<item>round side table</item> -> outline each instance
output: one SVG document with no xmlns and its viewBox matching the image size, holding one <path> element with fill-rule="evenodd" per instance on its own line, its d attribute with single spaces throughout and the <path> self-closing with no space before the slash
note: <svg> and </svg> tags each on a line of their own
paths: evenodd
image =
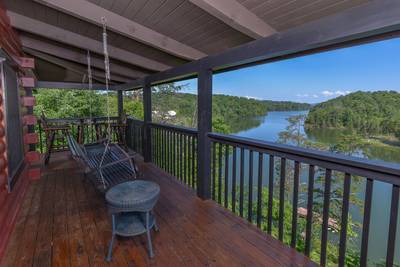
<svg viewBox="0 0 400 267">
<path fill-rule="evenodd" d="M 159 197 L 160 191 L 159 185 L 151 181 L 139 180 L 135 180 L 122 183 L 115 186 L 108 190 L 105 196 L 108 208 L 109 211 L 112 217 L 112 237 L 109 246 L 107 260 L 110 261 L 112 257 L 112 252 L 114 240 L 116 235 L 124 236 L 126 237 L 140 235 L 146 233 L 148 241 L 148 248 L 150 257 L 154 256 L 150 234 L 150 230 L 154 227 L 155 230 L 158 230 L 155 217 L 152 211 Z"/>
</svg>

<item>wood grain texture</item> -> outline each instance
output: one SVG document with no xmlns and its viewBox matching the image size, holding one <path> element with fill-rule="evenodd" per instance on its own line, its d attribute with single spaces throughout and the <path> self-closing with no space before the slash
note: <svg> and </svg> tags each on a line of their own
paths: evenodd
<svg viewBox="0 0 400 267">
<path fill-rule="evenodd" d="M 110 219 L 106 209 L 103 196 L 98 194 L 88 181 L 83 179 L 83 174 L 74 162 L 70 160 L 67 153 L 57 153 L 44 172 L 44 178 L 34 183 L 29 189 L 25 199 L 14 231 L 5 256 L 0 266 L 163 266 L 317 266 L 305 257 L 259 230 L 254 226 L 239 218 L 210 200 L 204 201 L 197 197 L 195 193 L 152 164 L 146 164 L 138 159 L 140 169 L 144 174 L 144 178 L 157 182 L 161 188 L 161 195 L 155 211 L 161 232 L 152 232 L 155 256 L 152 260 L 148 258 L 145 237 L 129 238 L 119 238 L 114 248 L 112 262 L 108 263 L 104 261 L 111 232 Z"/>
</svg>

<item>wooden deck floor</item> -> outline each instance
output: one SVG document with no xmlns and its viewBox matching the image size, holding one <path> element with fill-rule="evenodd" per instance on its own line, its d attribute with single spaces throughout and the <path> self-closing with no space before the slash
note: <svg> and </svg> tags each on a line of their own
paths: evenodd
<svg viewBox="0 0 400 267">
<path fill-rule="evenodd" d="M 161 188 L 161 196 L 155 210 L 160 229 L 159 233 L 152 233 L 155 255 L 153 259 L 148 259 L 145 237 L 129 238 L 118 238 L 113 254 L 113 261 L 109 264 L 104 261 L 111 232 L 110 221 L 102 196 L 95 192 L 91 184 L 83 179 L 82 172 L 73 161 L 69 160 L 67 154 L 55 154 L 49 167 L 44 170 L 42 179 L 32 183 L 25 197 L 19 217 L 1 266 L 163 266 L 315 266 L 308 259 L 263 233 L 256 228 L 211 201 L 204 201 L 196 197 L 195 193 L 181 185 L 168 175 L 152 165 L 140 163 L 140 167 L 146 178 L 157 182 Z"/>
</svg>

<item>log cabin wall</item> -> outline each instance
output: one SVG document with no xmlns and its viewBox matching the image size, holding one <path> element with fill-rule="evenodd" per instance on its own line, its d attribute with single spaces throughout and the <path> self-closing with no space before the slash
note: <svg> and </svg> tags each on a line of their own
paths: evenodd
<svg viewBox="0 0 400 267">
<path fill-rule="evenodd" d="M 36 101 L 32 95 L 32 87 L 34 87 L 35 80 L 32 76 L 32 70 L 34 66 L 33 59 L 23 57 L 22 47 L 18 35 L 11 28 L 4 6 L 0 0 L 0 62 L 1 67 L 0 72 L 0 238 L 0 262 L 3 256 L 4 251 L 15 224 L 16 220 L 23 198 L 31 180 L 40 177 L 40 173 L 39 168 L 33 168 L 34 164 L 38 162 L 40 158 L 39 154 L 35 152 L 35 144 L 37 137 L 34 132 L 34 127 L 36 120 L 33 114 L 33 107 Z"/>
</svg>

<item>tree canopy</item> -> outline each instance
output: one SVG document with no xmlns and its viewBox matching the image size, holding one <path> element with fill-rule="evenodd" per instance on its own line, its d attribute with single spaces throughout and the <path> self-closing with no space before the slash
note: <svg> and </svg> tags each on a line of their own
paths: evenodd
<svg viewBox="0 0 400 267">
<path fill-rule="evenodd" d="M 400 136 L 400 92 L 392 91 L 363 92 L 359 91 L 348 95 L 343 96 L 315 105 L 310 111 L 307 118 L 306 123 L 308 127 L 318 127 L 351 128 L 362 134 L 370 135 L 371 134 L 384 134 Z"/>
</svg>

